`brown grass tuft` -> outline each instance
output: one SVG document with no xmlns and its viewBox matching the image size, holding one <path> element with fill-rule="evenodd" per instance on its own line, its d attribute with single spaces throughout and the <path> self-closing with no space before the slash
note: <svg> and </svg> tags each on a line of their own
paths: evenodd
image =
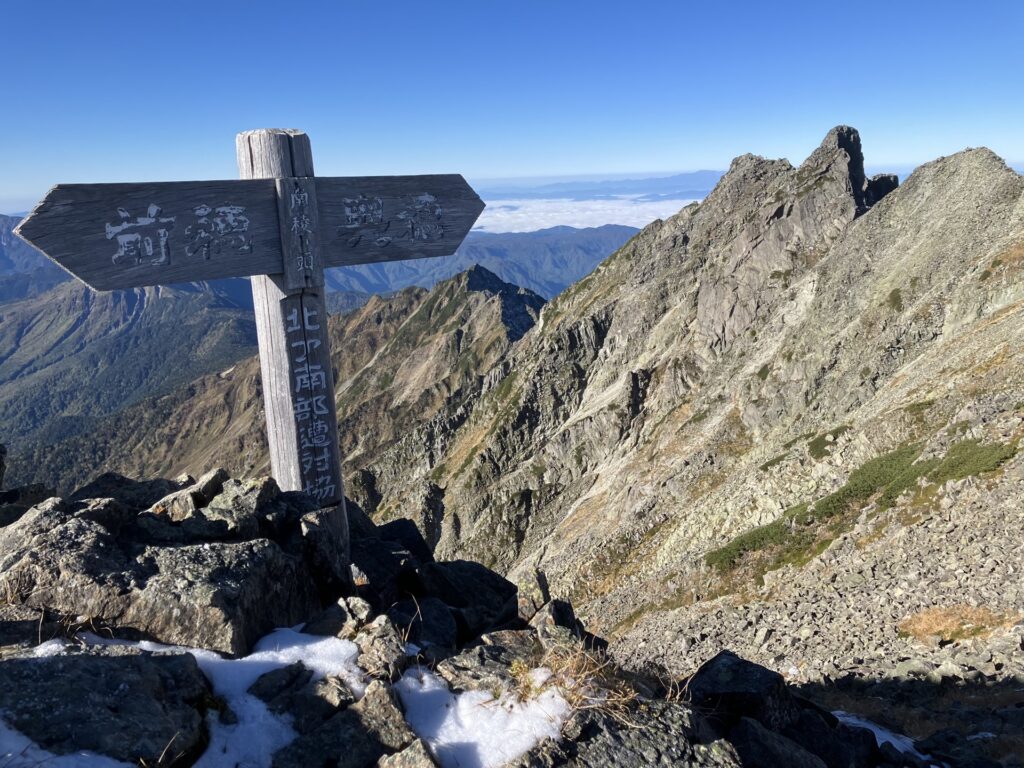
<svg viewBox="0 0 1024 768">
<path fill-rule="evenodd" d="M 514 662 L 511 669 L 517 683 L 515 692 L 518 697 L 524 700 L 536 697 L 546 686 L 555 685 L 574 711 L 594 710 L 610 716 L 625 727 L 636 727 L 631 712 L 638 698 L 637 691 L 602 652 L 588 649 L 581 643 L 555 645 L 546 649 L 536 666 L 549 670 L 552 676 L 538 687 L 532 673 L 534 665 L 519 661 Z"/>
<path fill-rule="evenodd" d="M 965 604 L 945 607 L 934 607 L 914 614 L 900 623 L 898 628 L 901 636 L 924 640 L 936 637 L 945 642 L 951 642 L 973 638 L 990 636 L 995 629 L 1012 626 L 1023 618 L 1021 614 L 1012 612 L 1000 613 L 985 607 L 972 607 Z"/>
</svg>

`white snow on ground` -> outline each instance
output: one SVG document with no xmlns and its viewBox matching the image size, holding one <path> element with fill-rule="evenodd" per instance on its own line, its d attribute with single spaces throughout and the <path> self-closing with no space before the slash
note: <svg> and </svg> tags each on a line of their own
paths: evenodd
<svg viewBox="0 0 1024 768">
<path fill-rule="evenodd" d="M 507 693 L 497 700 L 486 691 L 469 691 L 454 695 L 442 678 L 418 666 L 406 672 L 394 686 L 406 710 L 406 718 L 413 731 L 430 746 L 432 752 L 443 768 L 496 768 L 524 753 L 545 738 L 557 739 L 571 708 L 556 688 L 549 688 L 535 698 L 524 702 Z M 543 680 L 545 676 L 538 674 L 534 681 Z"/>
<path fill-rule="evenodd" d="M 250 656 L 230 660 L 210 651 L 143 642 L 113 640 L 82 632 L 78 639 L 89 644 L 130 645 L 151 652 L 191 652 L 217 695 L 223 698 L 237 718 L 237 724 L 222 724 L 215 712 L 209 715 L 210 745 L 195 765 L 199 768 L 270 768 L 272 754 L 297 737 L 288 719 L 273 715 L 262 701 L 246 692 L 261 675 L 300 661 L 313 672 L 315 678 L 340 675 L 359 697 L 365 690 L 364 675 L 356 663 L 358 648 L 351 642 L 335 638 L 307 635 L 293 629 L 280 629 L 259 640 Z M 443 768 L 495 768 L 519 756 L 545 738 L 557 738 L 572 709 L 553 685 L 529 701 L 520 701 L 509 693 L 496 700 L 489 692 L 475 691 L 453 694 L 441 678 L 421 667 L 410 669 L 394 687 L 404 705 L 407 721 L 414 732 L 428 744 Z M 26 768 L 43 765 L 53 768 L 127 768 L 125 763 L 88 753 L 54 756 L 0 721 L 0 768 Z M 56 638 L 35 648 L 33 654 L 41 658 L 64 653 L 70 643 Z M 543 686 L 551 673 L 536 669 L 530 674 L 535 687 Z"/>
<path fill-rule="evenodd" d="M 912 755 L 925 761 L 933 760 L 930 756 L 923 754 L 916 749 L 911 738 L 891 731 L 871 721 L 843 711 L 837 710 L 832 713 L 841 722 L 850 726 L 868 729 L 874 734 L 878 747 L 887 742 L 902 753 Z M 933 768 L 942 768 L 943 763 L 932 762 Z"/>
<path fill-rule="evenodd" d="M 250 655 L 237 659 L 224 658 L 211 651 L 163 645 L 151 642 L 131 642 L 106 639 L 85 632 L 78 637 L 89 644 L 131 645 L 150 652 L 191 652 L 216 693 L 223 698 L 237 717 L 236 724 L 221 724 L 215 712 L 209 715 L 210 745 L 195 765 L 199 768 L 269 768 L 272 754 L 292 741 L 297 735 L 287 720 L 273 714 L 261 700 L 247 693 L 248 688 L 263 674 L 300 661 L 314 673 L 314 680 L 330 675 L 342 677 L 358 697 L 365 691 L 362 672 L 356 664 L 359 649 L 352 643 L 341 639 L 303 634 L 293 629 L 279 629 L 261 639 Z M 11 736 L 0 730 L 0 768 L 11 768 L 39 764 L 39 760 L 9 765 L 3 761 L 6 753 L 28 746 L 50 759 L 49 755 L 16 732 L 8 730 Z M 89 763 L 74 756 L 67 756 L 68 762 L 44 762 L 45 766 L 96 768 L 120 768 L 123 764 L 104 758 L 94 758 L 103 762 Z M 37 647 L 33 652 L 39 657 L 56 655 L 66 647 L 64 641 L 52 640 Z"/>
<path fill-rule="evenodd" d="M 226 659 L 210 651 L 190 650 L 202 670 L 210 680 L 215 692 L 224 698 L 239 720 L 235 725 L 221 725 L 214 714 L 210 719 L 211 735 L 210 745 L 195 765 L 199 768 L 269 768 L 272 754 L 292 741 L 297 735 L 288 723 L 271 713 L 262 701 L 247 693 L 247 689 L 263 674 L 300 661 L 314 673 L 314 680 L 330 675 L 341 676 L 358 697 L 365 691 L 362 672 L 356 665 L 358 650 L 354 643 L 336 638 L 306 635 L 291 629 L 280 629 L 261 639 L 250 655 L 240 659 Z"/>
<path fill-rule="evenodd" d="M 65 755 L 55 755 L 39 747 L 22 734 L 8 727 L 4 721 L 0 718 L 0 768 L 37 768 L 42 765 L 48 768 L 135 768 L 132 764 L 116 761 L 110 758 L 83 751 Z"/>
</svg>

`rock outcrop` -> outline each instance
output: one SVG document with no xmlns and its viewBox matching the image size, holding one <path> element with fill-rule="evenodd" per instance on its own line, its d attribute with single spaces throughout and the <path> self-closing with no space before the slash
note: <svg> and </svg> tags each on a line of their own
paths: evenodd
<svg viewBox="0 0 1024 768">
<path fill-rule="evenodd" d="M 918 768 L 915 760 L 879 748 L 868 730 L 843 726 L 831 715 L 795 697 L 779 675 L 726 653 L 712 660 L 688 680 L 650 680 L 626 674 L 609 663 L 602 641 L 586 631 L 566 601 L 519 602 L 516 587 L 476 562 L 433 562 L 415 527 L 399 521 L 378 527 L 351 504 L 352 545 L 363 557 L 341 595 L 321 610 L 320 598 L 338 570 L 311 555 L 300 524 L 311 502 L 301 495 L 281 493 L 270 480 L 237 482 L 220 469 L 198 479 L 137 483 L 109 474 L 66 500 L 51 498 L 28 509 L 18 520 L 0 528 L 0 718 L 0 725 L 32 740 L 27 755 L 91 753 L 127 762 L 164 766 L 219 765 L 216 749 L 228 754 L 224 735 L 262 704 L 261 728 L 288 729 L 273 751 L 252 758 L 274 768 L 317 765 L 351 768 L 451 765 L 454 746 L 444 741 L 445 705 L 431 712 L 430 723 L 407 718 L 408 677 L 435 674 L 451 688 L 451 696 L 473 695 L 482 709 L 530 701 L 543 693 L 568 702 L 568 719 L 558 739 L 542 741 L 510 763 L 517 766 L 597 766 L 684 765 L 726 768 L 772 764 Z M 323 675 L 316 657 L 274 666 L 228 697 L 206 677 L 228 662 L 205 651 L 245 654 L 254 635 L 275 625 L 304 623 L 306 633 L 352 641 L 359 674 Z M 197 649 L 126 643 L 139 635 Z M 249 661 L 266 669 L 267 655 Z"/>
</svg>

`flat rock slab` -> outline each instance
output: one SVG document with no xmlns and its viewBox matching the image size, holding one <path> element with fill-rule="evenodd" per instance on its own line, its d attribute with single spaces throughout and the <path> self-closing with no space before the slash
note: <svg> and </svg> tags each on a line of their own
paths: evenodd
<svg viewBox="0 0 1024 768">
<path fill-rule="evenodd" d="M 204 721 L 207 703 L 212 700 L 212 691 L 191 654 L 152 654 L 125 647 L 92 647 L 86 651 L 70 650 L 64 654 L 38 658 L 28 655 L 0 659 L 0 709 L 9 725 L 53 754 L 66 754 L 86 750 L 130 763 L 170 765 L 167 756 L 180 757 L 184 764 L 204 749 L 207 739 Z"/>
</svg>

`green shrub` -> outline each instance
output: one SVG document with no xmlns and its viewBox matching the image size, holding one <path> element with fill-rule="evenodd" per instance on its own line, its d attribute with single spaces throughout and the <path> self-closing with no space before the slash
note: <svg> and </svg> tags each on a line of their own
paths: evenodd
<svg viewBox="0 0 1024 768">
<path fill-rule="evenodd" d="M 903 410 L 913 417 L 921 417 L 934 405 L 935 401 L 934 399 L 929 399 L 912 403 L 905 407 Z"/>
<path fill-rule="evenodd" d="M 1019 444 L 1019 439 L 1007 444 L 1000 443 L 984 444 L 972 439 L 959 442 L 951 445 L 946 455 L 928 475 L 930 481 L 940 485 L 950 480 L 957 480 L 994 471 L 1016 455 Z"/>
<path fill-rule="evenodd" d="M 762 471 L 766 471 L 779 464 L 787 458 L 789 452 L 783 452 L 760 465 L 759 470 Z"/>
<path fill-rule="evenodd" d="M 829 445 L 850 429 L 849 425 L 843 425 L 828 432 L 822 434 L 812 439 L 808 445 L 809 454 L 815 459 L 819 461 L 831 453 Z"/>
<path fill-rule="evenodd" d="M 757 375 L 762 382 L 766 380 L 770 372 L 770 368 L 769 365 L 765 364 L 758 370 Z"/>
<path fill-rule="evenodd" d="M 922 477 L 936 484 L 995 471 L 1015 455 L 1019 446 L 1019 439 L 1009 444 L 998 443 L 983 445 L 975 439 L 953 443 L 945 457 L 919 460 L 921 445 L 907 444 L 869 460 L 853 471 L 841 488 L 811 504 L 805 503 L 790 508 L 776 521 L 740 534 L 723 546 L 704 555 L 706 564 L 722 574 L 735 570 L 748 554 L 761 553 L 767 556 L 758 563 L 757 576 L 787 564 L 801 565 L 825 549 L 834 538 L 850 526 L 859 510 L 877 496 L 878 509 L 889 509 L 901 494 L 915 487 Z"/>
<path fill-rule="evenodd" d="M 784 444 L 784 448 L 789 449 L 793 448 L 797 443 L 808 439 L 814 436 L 814 432 L 808 432 L 799 435 L 791 440 Z"/>
<path fill-rule="evenodd" d="M 873 495 L 893 484 L 909 482 L 907 474 L 920 452 L 920 446 L 906 445 L 868 461 L 852 473 L 843 487 L 811 505 L 803 503 L 790 508 L 776 521 L 740 534 L 725 545 L 705 555 L 705 562 L 720 573 L 725 573 L 735 568 L 746 555 L 771 549 L 772 558 L 761 564 L 761 573 L 789 563 L 801 563 L 823 550 L 836 534 L 835 530 L 829 531 L 824 524 L 868 502 Z"/>
<path fill-rule="evenodd" d="M 691 417 L 686 423 L 689 424 L 696 424 L 701 422 L 705 420 L 710 414 L 710 409 L 703 409 Z"/>
<path fill-rule="evenodd" d="M 891 291 L 887 297 L 886 302 L 890 309 L 894 310 L 896 312 L 902 312 L 904 307 L 901 290 L 897 288 Z"/>
<path fill-rule="evenodd" d="M 789 532 L 789 521 L 784 514 L 783 518 L 767 525 L 758 527 L 739 535 L 724 546 L 705 554 L 705 563 L 720 572 L 729 571 L 737 565 L 745 554 L 764 549 L 770 546 L 782 544 Z"/>
</svg>

